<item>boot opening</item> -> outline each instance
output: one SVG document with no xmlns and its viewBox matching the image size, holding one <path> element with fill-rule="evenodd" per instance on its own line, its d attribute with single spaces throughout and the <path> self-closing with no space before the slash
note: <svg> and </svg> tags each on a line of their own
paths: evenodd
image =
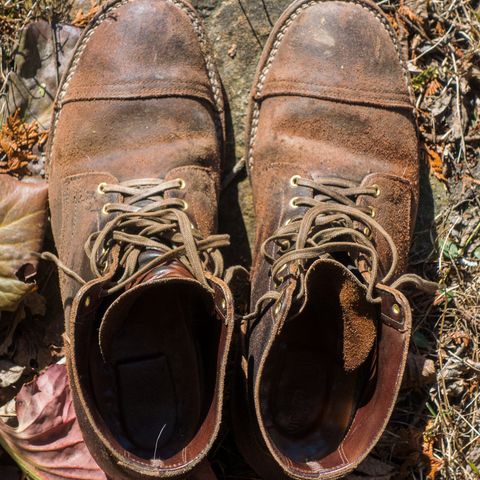
<svg viewBox="0 0 480 480">
<path fill-rule="evenodd" d="M 361 398 L 365 391 L 374 366 L 374 347 L 376 331 L 377 306 L 367 302 L 364 288 L 346 268 L 335 262 L 323 262 L 312 268 L 307 281 L 308 299 L 297 316 L 287 320 L 266 361 L 260 393 L 260 405 L 265 430 L 275 447 L 284 455 L 298 462 L 319 461 L 339 447 L 351 423 Z"/>
<path fill-rule="evenodd" d="M 218 345 L 221 326 L 215 314 L 212 296 L 202 287 L 194 283 L 177 280 L 171 280 L 165 283 L 149 285 L 122 302 L 118 302 L 105 314 L 109 326 L 100 330 L 100 348 L 94 349 L 96 359 L 90 362 L 91 367 L 102 371 L 92 372 L 93 385 L 98 408 L 116 441 L 129 452 L 146 460 L 166 460 L 186 448 L 201 426 L 213 399 Z"/>
</svg>

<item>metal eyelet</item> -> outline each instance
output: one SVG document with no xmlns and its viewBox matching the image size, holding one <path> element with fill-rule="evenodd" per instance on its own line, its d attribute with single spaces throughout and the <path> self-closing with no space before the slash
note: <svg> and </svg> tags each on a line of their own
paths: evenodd
<svg viewBox="0 0 480 480">
<path fill-rule="evenodd" d="M 279 314 L 281 310 L 281 303 L 277 303 L 277 304 L 274 309 L 274 314 L 275 316 Z"/>
<path fill-rule="evenodd" d="M 186 188 L 186 183 L 183 179 L 179 178 L 178 178 L 175 180 L 179 182 L 179 186 L 178 189 L 182 190 Z"/>
<path fill-rule="evenodd" d="M 88 296 L 87 296 L 84 301 L 84 306 L 88 308 L 90 306 L 91 302 L 91 298 Z"/>
<path fill-rule="evenodd" d="M 372 236 L 371 235 L 371 231 L 369 227 L 365 227 L 363 231 L 364 235 L 368 237 Z"/>
<path fill-rule="evenodd" d="M 396 315 L 400 315 L 401 311 L 401 309 L 399 305 L 395 303 L 395 304 L 392 305 L 392 312 Z"/>
<path fill-rule="evenodd" d="M 290 200 L 289 204 L 291 208 L 300 208 L 298 207 L 300 206 L 296 205 L 296 201 L 300 198 L 298 197 L 294 197 Z"/>
<path fill-rule="evenodd" d="M 226 310 L 227 306 L 225 298 L 222 298 L 220 305 L 221 305 L 221 309 L 224 311 Z"/>
<path fill-rule="evenodd" d="M 181 209 L 185 211 L 187 210 L 189 206 L 188 204 L 185 200 L 181 199 L 180 199 L 182 203 Z"/>
<path fill-rule="evenodd" d="M 372 185 L 371 184 L 371 188 L 373 188 L 375 190 L 374 195 L 375 198 L 378 198 L 380 196 L 381 192 L 381 191 L 380 187 L 376 184 Z"/>
<path fill-rule="evenodd" d="M 101 213 L 104 215 L 109 215 L 110 212 L 109 212 L 107 208 L 108 206 L 108 204 L 104 204 L 102 208 Z"/>
<path fill-rule="evenodd" d="M 370 216 L 373 218 L 375 218 L 376 214 L 376 209 L 373 207 L 369 206 L 370 212 Z"/>
<path fill-rule="evenodd" d="M 297 175 L 295 175 L 291 177 L 289 182 L 291 187 L 294 188 L 298 186 L 298 180 L 301 179 L 301 176 Z"/>
<path fill-rule="evenodd" d="M 104 191 L 104 189 L 107 185 L 107 183 L 103 182 L 101 182 L 97 187 L 97 193 L 103 195 L 107 192 Z"/>
</svg>

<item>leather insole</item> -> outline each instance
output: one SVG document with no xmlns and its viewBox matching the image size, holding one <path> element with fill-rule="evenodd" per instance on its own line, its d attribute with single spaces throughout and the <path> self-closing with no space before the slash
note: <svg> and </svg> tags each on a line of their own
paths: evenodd
<svg viewBox="0 0 480 480">
<path fill-rule="evenodd" d="M 109 383 L 114 395 L 106 400 L 112 403 L 110 409 L 104 408 L 104 415 L 120 443 L 128 450 L 138 456 L 148 459 L 169 458 L 183 449 L 192 439 L 200 426 L 210 394 L 204 383 L 204 371 L 209 369 L 209 358 L 215 358 L 209 350 L 208 343 L 202 338 L 216 334 L 208 329 L 213 322 L 202 297 L 190 284 L 175 283 L 162 286 L 160 292 L 155 288 L 143 292 L 128 309 L 122 309 L 122 317 L 108 339 L 109 349 L 107 363 L 110 373 Z M 98 401 L 102 403 L 102 395 L 106 398 L 107 385 L 98 384 Z"/>
<path fill-rule="evenodd" d="M 299 316 L 287 322 L 267 361 L 263 377 L 263 386 L 261 390 L 261 402 L 263 416 L 267 430 L 277 448 L 288 457 L 300 462 L 320 459 L 338 448 L 350 424 L 365 384 L 369 369 L 369 362 L 352 371 L 345 369 L 343 342 L 343 328 L 344 322 L 337 289 L 326 285 L 317 285 L 316 293 Z"/>
</svg>

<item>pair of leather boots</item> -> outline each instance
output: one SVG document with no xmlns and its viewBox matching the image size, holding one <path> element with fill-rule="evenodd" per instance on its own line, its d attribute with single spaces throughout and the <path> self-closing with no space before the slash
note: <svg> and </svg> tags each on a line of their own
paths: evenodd
<svg viewBox="0 0 480 480">
<path fill-rule="evenodd" d="M 66 356 L 75 409 L 88 447 L 102 469 L 114 480 L 188 477 L 208 455 L 222 423 L 227 365 L 235 324 L 233 296 L 225 278 L 221 250 L 230 240 L 215 230 L 225 142 L 224 93 L 201 21 L 192 7 L 184 0 L 115 0 L 106 5 L 84 31 L 61 86 L 55 106 L 50 142 L 49 169 L 51 221 L 61 266 L 61 288 L 66 314 Z M 261 59 L 252 92 L 248 120 L 247 166 L 253 189 L 257 228 L 251 277 L 252 306 L 239 331 L 244 355 L 234 366 L 238 380 L 232 394 L 233 425 L 241 451 L 262 478 L 326 479 L 340 477 L 354 469 L 374 446 L 385 427 L 397 397 L 405 365 L 411 326 L 411 308 L 399 288 L 418 279 L 405 273 L 418 199 L 418 149 L 408 77 L 393 30 L 377 7 L 365 0 L 295 0 L 275 26 Z"/>
</svg>

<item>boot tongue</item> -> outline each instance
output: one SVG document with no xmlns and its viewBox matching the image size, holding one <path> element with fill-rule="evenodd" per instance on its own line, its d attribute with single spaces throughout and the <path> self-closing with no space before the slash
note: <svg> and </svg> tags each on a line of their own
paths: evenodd
<svg viewBox="0 0 480 480">
<path fill-rule="evenodd" d="M 127 287 L 126 290 L 134 287 L 142 283 L 157 279 L 178 278 L 184 278 L 193 279 L 194 277 L 188 269 L 178 260 L 174 260 L 160 264 L 154 267 L 138 278 Z M 138 260 L 138 267 L 140 268 L 147 264 L 158 256 L 158 252 L 151 250 L 140 253 Z"/>
<path fill-rule="evenodd" d="M 107 363 L 111 355 L 109 347 L 112 339 L 122 326 L 125 319 L 133 305 L 144 292 L 149 288 L 156 288 L 151 285 L 160 282 L 163 284 L 170 281 L 191 281 L 195 279 L 189 270 L 179 260 L 173 260 L 154 267 L 138 278 L 125 288 L 125 291 L 116 298 L 107 309 L 102 319 L 99 331 L 99 344 L 102 355 Z M 138 261 L 139 268 L 151 261 L 159 254 L 153 250 L 144 252 L 139 256 Z M 211 299 L 205 299 L 211 302 L 213 310 L 213 297 L 205 288 L 205 297 L 212 297 Z M 161 304 L 162 300 L 161 293 L 159 293 L 159 309 L 161 309 Z M 202 288 L 200 284 L 196 284 L 191 288 Z M 158 286 L 160 292 L 161 286 Z"/>
<path fill-rule="evenodd" d="M 349 269 L 337 261 L 328 259 L 321 259 L 312 264 L 306 275 L 306 298 L 299 312 L 306 310 L 318 312 L 337 312 L 332 318 L 322 317 L 317 320 L 324 322 L 324 328 L 336 328 L 330 322 L 341 322 L 338 332 L 341 336 L 344 368 L 348 371 L 354 370 L 361 366 L 367 359 L 375 343 L 377 327 L 378 306 L 366 300 L 366 288 Z M 317 306 L 313 310 L 309 308 L 314 301 Z"/>
</svg>

